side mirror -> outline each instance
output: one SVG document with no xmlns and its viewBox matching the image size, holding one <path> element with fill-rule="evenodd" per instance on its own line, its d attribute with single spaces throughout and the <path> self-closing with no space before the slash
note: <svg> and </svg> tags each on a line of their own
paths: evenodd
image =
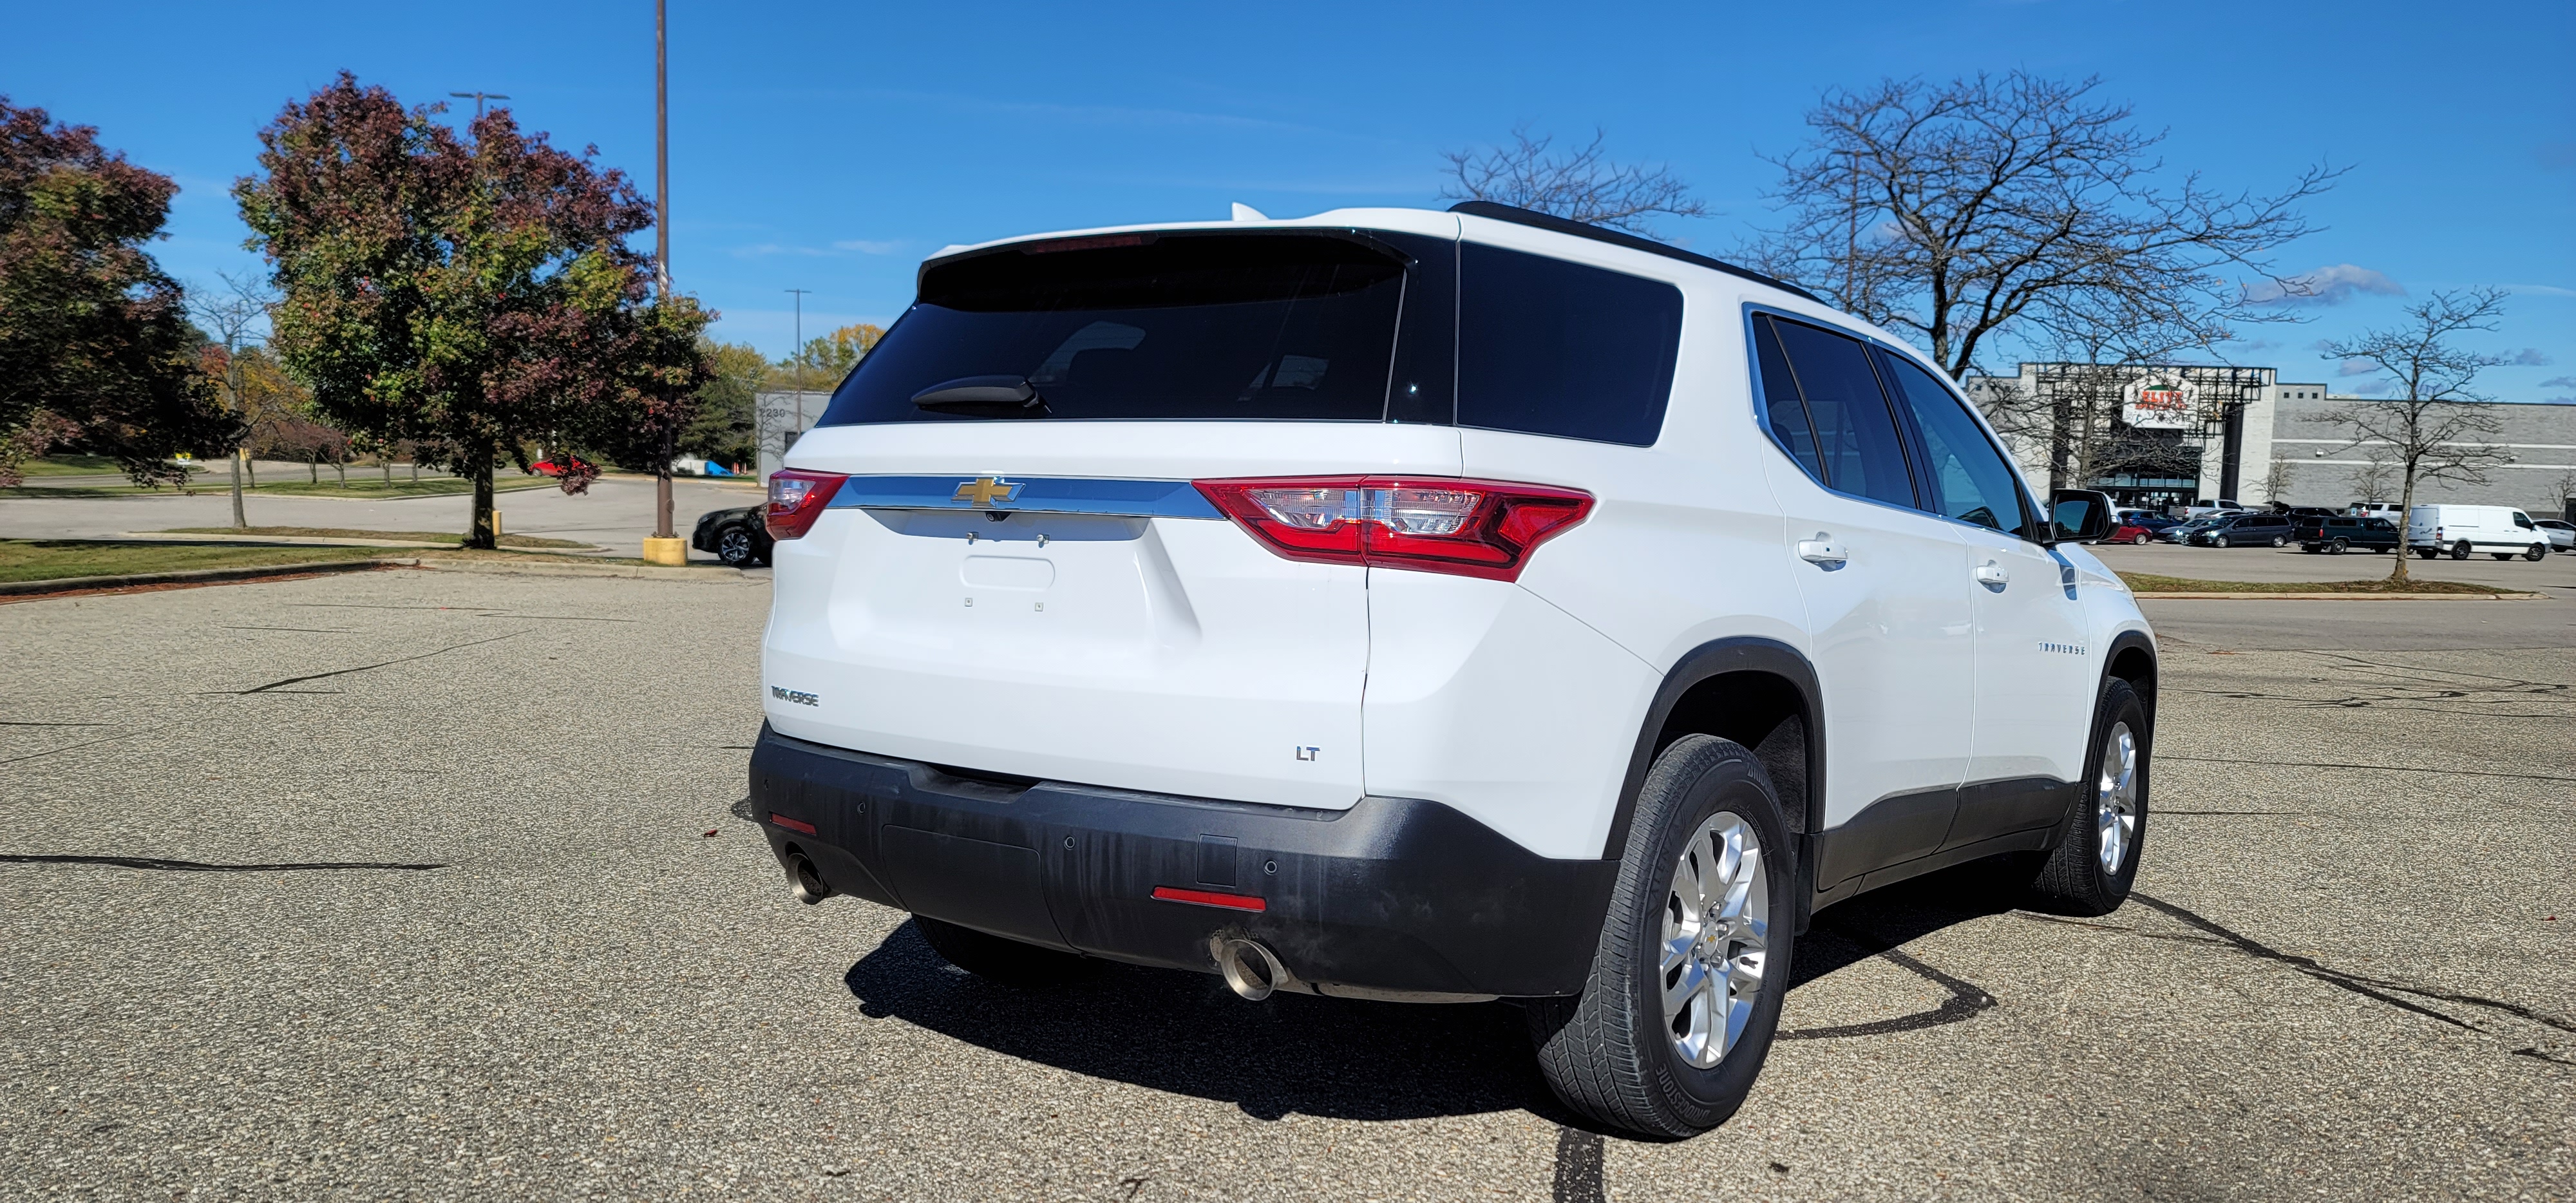
<svg viewBox="0 0 2576 1203">
<path fill-rule="evenodd" d="M 2114 528 L 2114 503 L 2107 493 L 2088 490 L 2059 490 L 2052 493 L 2050 520 L 2044 543 L 2072 542 L 2087 543 L 2107 537 Z"/>
</svg>

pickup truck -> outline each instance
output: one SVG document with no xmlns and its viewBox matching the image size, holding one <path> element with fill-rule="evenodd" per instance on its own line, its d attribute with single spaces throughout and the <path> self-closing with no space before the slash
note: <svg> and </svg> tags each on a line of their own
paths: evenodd
<svg viewBox="0 0 2576 1203">
<path fill-rule="evenodd" d="M 2307 553 L 2339 554 L 2352 549 L 2365 549 L 2375 552 L 2394 552 L 2399 544 L 2399 532 L 2396 524 L 2386 518 L 2345 516 L 2302 516 L 2293 518 L 2293 537 Z"/>
</svg>

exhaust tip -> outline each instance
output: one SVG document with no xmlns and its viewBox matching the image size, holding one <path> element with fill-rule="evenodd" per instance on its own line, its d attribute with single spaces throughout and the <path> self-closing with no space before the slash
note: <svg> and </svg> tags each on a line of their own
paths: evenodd
<svg viewBox="0 0 2576 1203">
<path fill-rule="evenodd" d="M 1252 1002 L 1263 1001 L 1290 978 L 1284 966 L 1269 949 L 1255 941 L 1238 937 L 1225 939 L 1220 943 L 1217 954 L 1218 965 L 1227 984 L 1239 997 Z"/>
<path fill-rule="evenodd" d="M 823 879 L 814 863 L 804 853 L 796 852 L 788 857 L 785 868 L 795 899 L 805 905 L 816 905 L 832 894 L 831 889 Z"/>
</svg>

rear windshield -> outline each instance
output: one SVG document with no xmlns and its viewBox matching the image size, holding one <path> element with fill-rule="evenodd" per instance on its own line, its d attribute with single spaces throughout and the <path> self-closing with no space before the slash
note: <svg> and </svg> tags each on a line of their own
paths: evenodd
<svg viewBox="0 0 2576 1203">
<path fill-rule="evenodd" d="M 1409 257 L 1383 239 L 1353 235 L 1177 233 L 1121 235 L 1037 243 L 935 265 L 923 277 L 920 298 L 836 391 L 821 420 L 822 425 L 989 419 L 1385 420 Z"/>
</svg>

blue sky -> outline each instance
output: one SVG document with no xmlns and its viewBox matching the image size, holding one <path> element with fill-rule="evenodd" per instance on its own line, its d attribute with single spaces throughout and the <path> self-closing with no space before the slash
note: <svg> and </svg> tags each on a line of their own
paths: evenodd
<svg viewBox="0 0 2576 1203">
<path fill-rule="evenodd" d="M 943 245 L 1060 227 L 1222 217 L 1233 200 L 1282 216 L 1362 204 L 1435 204 L 1443 151 L 1504 138 L 1517 123 L 1575 138 L 1606 129 L 1613 155 L 1666 162 L 1716 210 L 1712 218 L 1665 222 L 1666 237 L 1717 252 L 1766 219 L 1767 154 L 1793 148 L 1818 91 L 1880 78 L 2014 69 L 2105 79 L 2105 94 L 2133 101 L 2143 125 L 2168 129 L 2167 162 L 2229 188 L 2270 189 L 2319 160 L 2354 168 L 2310 213 L 2323 230 L 2282 253 L 2285 270 L 2335 269 L 2337 303 L 2301 305 L 2304 324 L 2256 331 L 2240 359 L 2347 389 L 2313 344 L 2394 318 L 2409 296 L 2476 284 L 2514 290 L 2506 326 L 2485 346 L 2526 359 L 2487 378 L 2501 400 L 2576 398 L 2576 4 L 1944 2 L 1601 7 L 1558 5 L 818 5 L 769 0 L 670 0 L 674 267 L 678 281 L 724 313 L 717 334 L 783 355 L 791 344 L 791 288 L 806 288 L 804 331 L 900 313 L 918 260 Z M 163 262 L 191 282 L 254 266 L 226 188 L 253 165 L 258 127 L 344 67 L 414 103 L 474 88 L 505 93 L 523 122 L 651 182 L 651 4 L 449 2 L 424 7 L 250 1 L 231 4 L 22 5 L 0 45 L 0 91 L 62 119 L 99 126 L 107 143 L 181 182 Z"/>
</svg>

